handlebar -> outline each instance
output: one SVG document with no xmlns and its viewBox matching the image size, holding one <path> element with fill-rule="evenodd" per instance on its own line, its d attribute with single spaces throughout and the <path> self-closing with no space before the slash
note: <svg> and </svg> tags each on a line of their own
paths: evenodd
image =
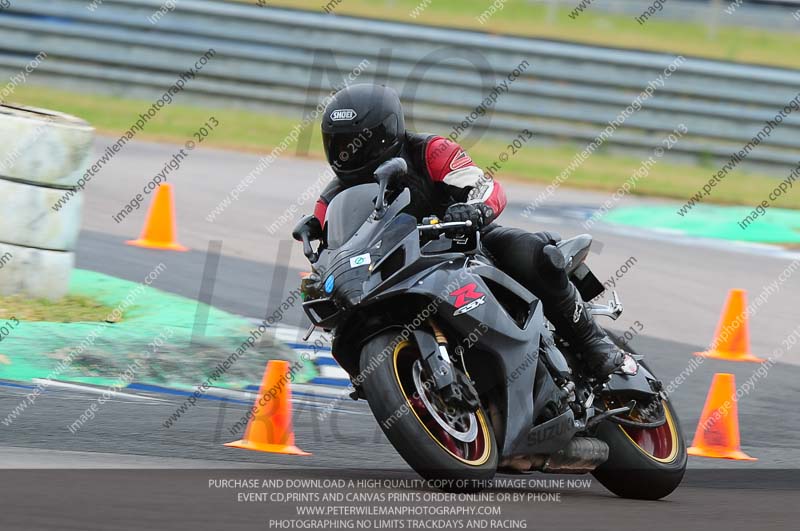
<svg viewBox="0 0 800 531">
<path fill-rule="evenodd" d="M 435 216 L 422 219 L 422 224 L 417 226 L 422 243 L 427 240 L 436 240 L 441 232 L 450 231 L 454 232 L 449 235 L 453 242 L 464 244 L 471 239 L 474 239 L 474 249 L 466 254 L 478 251 L 480 248 L 480 232 L 476 231 L 470 239 L 475 225 L 471 220 L 460 222 L 442 222 Z M 456 238 L 454 234 L 463 234 L 461 237 Z M 466 229 L 462 233 L 457 229 Z M 462 239 L 466 236 L 467 240 Z"/>
<path fill-rule="evenodd" d="M 418 230 L 446 230 L 458 228 L 469 228 L 473 225 L 472 221 L 468 220 L 464 222 L 452 222 L 436 223 L 419 225 L 417 226 Z"/>
</svg>

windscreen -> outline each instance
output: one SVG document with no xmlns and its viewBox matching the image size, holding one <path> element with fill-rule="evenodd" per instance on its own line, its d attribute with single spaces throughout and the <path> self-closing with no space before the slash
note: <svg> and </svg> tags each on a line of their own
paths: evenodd
<svg viewBox="0 0 800 531">
<path fill-rule="evenodd" d="M 370 216 L 374 210 L 374 200 L 378 191 L 378 184 L 365 184 L 346 189 L 335 196 L 328 207 L 326 215 L 327 231 L 327 248 L 332 249 L 339 248 L 349 240 Z"/>
</svg>

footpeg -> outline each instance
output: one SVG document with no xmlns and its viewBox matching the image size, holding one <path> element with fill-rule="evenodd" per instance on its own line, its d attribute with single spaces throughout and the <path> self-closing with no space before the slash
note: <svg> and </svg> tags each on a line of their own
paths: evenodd
<svg viewBox="0 0 800 531">
<path fill-rule="evenodd" d="M 615 289 L 612 293 L 612 299 L 608 301 L 608 305 L 588 303 L 586 305 L 587 311 L 593 316 L 605 316 L 609 317 L 613 320 L 617 320 L 621 315 L 623 311 L 623 306 Z"/>
<path fill-rule="evenodd" d="M 586 430 L 590 429 L 609 417 L 620 414 L 627 413 L 633 410 L 636 406 L 636 401 L 632 399 L 629 403 L 622 407 L 614 409 L 608 410 L 601 414 L 593 417 L 589 419 L 586 425 Z"/>
</svg>

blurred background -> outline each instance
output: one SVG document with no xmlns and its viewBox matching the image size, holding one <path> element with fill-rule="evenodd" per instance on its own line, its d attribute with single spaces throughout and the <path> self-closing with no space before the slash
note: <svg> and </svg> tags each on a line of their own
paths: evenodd
<svg viewBox="0 0 800 531">
<path fill-rule="evenodd" d="M 184 138 L 211 108 L 224 119 L 226 132 L 208 139 L 207 145 L 266 151 L 280 144 L 288 132 L 361 62 L 359 81 L 383 80 L 402 93 L 413 128 L 449 133 L 523 60 L 530 64 L 515 83 L 459 139 L 482 165 L 491 165 L 507 138 L 528 127 L 538 140 L 503 166 L 505 176 L 548 183 L 600 132 L 679 56 L 688 58 L 596 152 L 593 163 L 573 171 L 569 185 L 612 190 L 680 123 L 689 130 L 633 193 L 686 199 L 794 96 L 799 85 L 800 2 L 775 2 L 572 0 L 533 1 L 433 0 L 303 0 L 259 2 L 27 0 L 12 2 L 0 12 L 0 76 L 12 77 L 43 49 L 48 55 L 5 100 L 59 109 L 86 119 L 101 132 L 122 131 L 151 97 L 156 97 L 211 47 L 217 52 L 197 80 L 188 83 L 179 100 L 150 121 L 141 137 Z M 794 167 L 800 120 L 795 113 L 740 165 L 735 177 L 709 197 L 708 202 L 750 204 L 753 194 L 769 193 L 775 177 Z M 290 151 L 305 156 L 320 156 L 316 127 L 305 127 Z M 800 195 L 786 195 L 781 207 L 800 207 Z"/>
<path fill-rule="evenodd" d="M 595 239 L 589 263 L 601 281 L 618 290 L 626 311 L 611 329 L 628 333 L 666 383 L 684 374 L 674 398 L 688 439 L 694 432 L 713 372 L 734 372 L 741 383 L 751 377 L 757 365 L 710 360 L 701 367 L 690 364 L 711 341 L 729 289 L 743 289 L 760 304 L 749 314 L 751 350 L 765 359 L 796 334 L 800 231 L 800 97 L 800 2 L 695 0 L 257 0 L 0 0 L 0 422 L 0 462 L 70 464 L 74 458 L 57 452 L 108 452 L 134 467 L 144 455 L 172 467 L 176 456 L 198 462 L 288 463 L 221 449 L 231 426 L 251 401 L 267 359 L 314 356 L 294 383 L 343 388 L 350 382 L 331 356 L 327 337 L 317 349 L 301 339 L 307 325 L 296 293 L 300 274 L 310 267 L 289 232 L 329 179 L 318 132 L 321 109 L 334 90 L 354 82 L 385 83 L 400 92 L 410 129 L 448 136 L 465 146 L 474 160 L 503 183 L 510 201 L 500 223 L 571 236 L 590 231 Z M 743 446 L 763 467 L 796 469 L 800 453 L 797 413 L 785 398 L 800 382 L 799 349 L 784 349 L 777 370 L 740 404 Z M 317 425 L 310 388 L 301 388 L 298 436 L 314 467 L 404 467 L 361 403 L 346 404 L 340 426 Z M 271 331 L 218 382 L 215 398 L 164 425 L 189 394 L 268 317 Z M 64 427 L 80 416 L 99 386 L 113 386 L 126 395 L 74 432 Z M 687 524 L 708 510 L 707 498 L 678 494 Z M 792 505 L 765 491 L 757 506 L 766 521 Z M 721 491 L 719 507 L 734 512 L 752 497 L 733 502 L 731 491 Z M 691 458 L 690 468 L 718 468 L 720 461 Z M 50 390 L 41 399 L 27 396 L 45 377 Z M 600 497 L 580 501 L 592 510 L 608 507 Z M 644 510 L 625 515 L 651 527 Z"/>
</svg>

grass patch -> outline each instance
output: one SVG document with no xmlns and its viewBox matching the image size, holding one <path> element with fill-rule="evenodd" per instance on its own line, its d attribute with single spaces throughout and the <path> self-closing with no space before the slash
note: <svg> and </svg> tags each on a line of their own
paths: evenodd
<svg viewBox="0 0 800 531">
<path fill-rule="evenodd" d="M 44 299 L 32 299 L 16 295 L 11 296 L 0 296 L 0 319 L 8 319 L 15 318 L 21 321 L 67 322 L 116 322 L 121 321 L 122 317 L 116 321 L 108 321 L 107 319 L 113 311 L 112 307 L 106 306 L 88 297 L 73 295 L 68 295 L 62 299 L 55 301 Z"/>
<path fill-rule="evenodd" d="M 684 202 L 701 188 L 719 169 L 714 165 L 691 165 L 656 159 L 657 163 L 651 167 L 649 175 L 640 179 L 630 193 L 636 195 L 671 198 Z M 500 180 L 511 179 L 550 184 L 585 146 L 542 146 L 532 145 L 524 148 L 503 167 L 499 175 Z M 615 191 L 642 165 L 642 159 L 632 156 L 612 155 L 596 151 L 562 186 L 576 188 Z M 704 198 L 704 202 L 720 204 L 753 205 L 766 198 L 779 182 L 776 177 L 737 169 L 721 184 L 715 187 L 711 196 Z M 470 149 L 470 154 L 477 163 L 486 167 L 496 160 L 498 154 L 505 149 L 505 145 L 487 141 Z M 800 193 L 783 195 L 774 205 L 779 208 L 800 209 Z"/>
<path fill-rule="evenodd" d="M 165 107 L 145 125 L 144 131 L 137 135 L 137 139 L 162 140 L 184 144 L 187 140 L 195 140 L 193 134 L 213 115 L 220 123 L 201 145 L 212 145 L 217 147 L 260 152 L 267 146 L 279 144 L 300 119 L 276 115 L 267 115 L 244 109 L 219 109 L 172 104 Z M 153 104 L 152 100 L 134 99 L 98 94 L 60 90 L 34 85 L 25 85 L 17 88 L 10 101 L 28 105 L 59 110 L 85 119 L 96 128 L 99 133 L 114 136 L 128 130 L 138 120 L 138 115 Z M 313 129 L 312 147 L 321 145 L 317 128 Z"/>
<path fill-rule="evenodd" d="M 201 108 L 174 104 L 164 108 L 137 138 L 182 143 L 213 114 L 221 124 L 202 145 L 266 153 L 281 143 L 300 119 L 245 110 Z M 151 102 L 96 94 L 89 95 L 31 86 L 18 87 L 15 99 L 22 103 L 55 109 L 82 117 L 94 125 L 100 132 L 113 135 L 123 132 Z M 512 179 L 550 184 L 585 145 L 539 146 L 534 139 L 507 162 L 498 173 L 499 179 Z M 651 168 L 649 176 L 640 179 L 632 193 L 674 198 L 684 201 L 696 192 L 717 170 L 715 163 L 683 164 L 662 160 Z M 641 158 L 606 153 L 601 150 L 592 155 L 562 186 L 614 191 L 624 183 L 641 164 Z M 737 169 L 704 200 L 711 203 L 751 205 L 760 202 L 779 182 L 775 176 L 747 172 Z M 481 166 L 488 167 L 505 151 L 507 143 L 493 139 L 485 139 L 469 149 L 470 155 Z M 322 159 L 322 150 L 318 125 L 314 125 L 309 141 L 309 156 Z M 783 195 L 774 207 L 800 209 L 800 193 Z M 285 156 L 304 155 L 306 150 L 293 145 L 285 151 Z"/>
<path fill-rule="evenodd" d="M 696 56 L 716 59 L 796 68 L 800 68 L 800 36 L 794 33 L 766 29 L 735 27 L 719 27 L 714 34 L 710 33 L 707 24 L 659 18 L 658 13 L 641 26 L 632 16 L 603 13 L 590 7 L 573 20 L 568 16 L 579 0 L 570 5 L 553 9 L 541 3 L 532 4 L 527 0 L 507 0 L 502 10 L 495 13 L 484 25 L 477 19 L 491 4 L 485 0 L 433 0 L 417 17 L 411 17 L 414 9 L 425 4 L 422 0 L 342 0 L 332 11 L 337 14 L 392 20 L 408 23 L 453 27 L 495 33 L 511 34 L 529 37 L 564 40 L 611 47 L 629 48 Z M 327 2 L 319 0 L 270 0 L 269 6 L 297 8 L 321 13 Z M 238 0 L 244 3 L 255 4 L 254 0 Z M 642 11 L 648 6 L 642 2 Z M 723 11 L 721 18 L 728 16 Z"/>
</svg>

